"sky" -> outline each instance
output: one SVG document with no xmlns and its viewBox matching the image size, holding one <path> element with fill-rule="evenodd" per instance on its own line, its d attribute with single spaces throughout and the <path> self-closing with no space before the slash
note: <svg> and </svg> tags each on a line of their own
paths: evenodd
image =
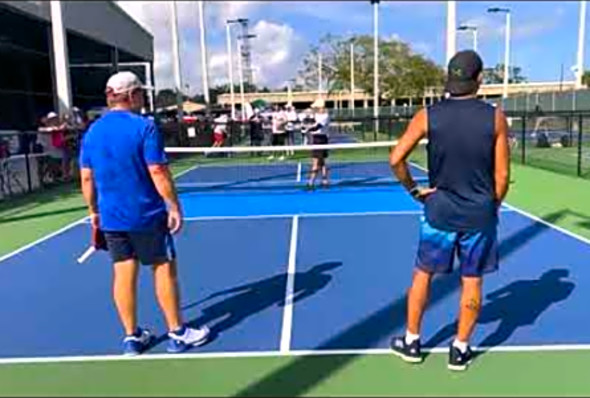
<svg viewBox="0 0 590 398">
<path fill-rule="evenodd" d="M 305 55 L 318 40 L 327 33 L 340 35 L 373 33 L 373 12 L 369 1 L 208 1 L 204 4 L 210 87 L 230 82 L 228 77 L 225 20 L 232 18 L 249 18 L 251 32 L 257 36 L 252 41 L 252 60 L 255 84 L 275 88 L 283 87 L 288 80 L 295 77 Z M 563 64 L 564 80 L 574 80 L 571 68 L 576 62 L 579 19 L 579 1 L 457 1 L 457 24 L 467 23 L 479 26 L 478 51 L 488 67 L 504 61 L 504 14 L 492 14 L 485 12 L 489 6 L 510 7 L 512 16 L 511 64 L 522 68 L 523 74 L 531 81 L 559 81 Z M 442 66 L 445 61 L 446 19 L 446 1 L 381 1 L 379 8 L 379 33 L 381 37 L 396 37 L 410 44 L 412 48 Z M 154 54 L 155 81 L 157 89 L 174 87 L 170 1 L 116 1 L 119 5 L 154 36 Z M 202 92 L 199 22 L 197 1 L 177 1 L 180 47 L 181 70 L 183 85 L 191 95 Z M 472 40 L 471 32 L 457 32 L 457 50 L 471 48 Z M 586 35 L 585 65 L 590 69 L 590 49 L 587 45 L 590 35 L 588 31 Z M 237 84 L 237 57 L 234 55 L 234 80 Z M 234 41 L 239 27 L 234 26 Z"/>
</svg>

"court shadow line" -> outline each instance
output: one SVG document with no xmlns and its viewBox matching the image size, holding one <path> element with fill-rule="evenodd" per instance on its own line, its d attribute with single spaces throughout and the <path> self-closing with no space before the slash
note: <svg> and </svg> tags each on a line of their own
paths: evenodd
<svg viewBox="0 0 590 398">
<path fill-rule="evenodd" d="M 347 354 L 349 355 L 311 356 L 301 356 L 295 358 L 287 364 L 253 382 L 238 392 L 233 396 L 298 396 L 306 393 L 317 384 L 339 370 L 348 365 L 363 354 Z M 314 348 L 319 351 L 330 349 L 355 348 L 367 348 L 373 345 L 405 325 L 407 296 L 403 295 L 364 318 Z M 530 219 L 530 224 L 502 240 L 499 248 L 501 259 L 509 256 L 540 233 L 551 227 Z M 459 272 L 455 269 L 451 274 L 436 276 L 432 283 L 428 308 L 432 308 L 436 304 L 455 292 L 460 286 Z M 546 222 L 554 222 L 560 219 L 565 215 L 565 211 L 561 210 L 542 217 Z"/>
<path fill-rule="evenodd" d="M 247 319 L 273 306 L 284 307 L 286 295 L 287 273 L 282 273 L 270 277 L 219 291 L 212 294 L 203 299 L 184 305 L 181 310 L 186 311 L 202 305 L 217 298 L 226 297 L 203 308 L 200 315 L 185 322 L 191 327 L 208 326 L 210 330 L 209 345 L 226 331 L 235 327 Z M 326 287 L 332 281 L 333 275 L 329 272 L 341 267 L 343 263 L 339 261 L 331 261 L 315 265 L 306 271 L 295 273 L 294 286 L 292 297 L 293 305 L 315 294 Z M 157 337 L 147 350 L 153 348 L 167 339 L 167 333 Z"/>
</svg>

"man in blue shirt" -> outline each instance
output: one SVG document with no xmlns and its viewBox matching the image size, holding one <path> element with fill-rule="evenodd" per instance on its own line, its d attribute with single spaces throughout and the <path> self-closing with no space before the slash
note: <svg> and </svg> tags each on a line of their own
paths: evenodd
<svg viewBox="0 0 590 398">
<path fill-rule="evenodd" d="M 139 263 L 151 265 L 154 273 L 156 295 L 169 329 L 168 352 L 178 352 L 205 342 L 209 333 L 208 327 L 188 328 L 182 321 L 179 306 L 179 296 L 174 246 L 171 234 L 180 231 L 182 224 L 182 213 L 168 166 L 162 139 L 153 121 L 138 114 L 144 104 L 144 88 L 136 75 L 130 72 L 119 72 L 109 79 L 106 86 L 106 95 L 109 111 L 93 124 L 84 136 L 80 158 L 82 192 L 88 205 L 93 229 L 104 231 L 107 248 L 114 263 L 114 300 L 126 335 L 123 341 L 124 354 L 134 355 L 143 352 L 154 338 L 149 330 L 137 327 L 136 290 Z"/>
<path fill-rule="evenodd" d="M 422 362 L 419 332 L 433 274 L 451 272 L 455 256 L 459 258 L 462 288 L 457 334 L 450 347 L 448 369 L 465 371 L 473 356 L 468 344 L 480 311 L 482 278 L 484 274 L 496 271 L 498 267 L 497 225 L 499 208 L 508 190 L 509 164 L 508 130 L 505 116 L 500 109 L 477 99 L 476 95 L 482 80 L 483 63 L 478 54 L 472 51 L 461 51 L 449 61 L 446 88 L 449 98 L 418 112 L 390 156 L 390 163 L 398 179 L 415 198 L 425 204 L 425 216 L 422 220 L 419 245 L 413 282 L 408 294 L 407 325 L 406 335 L 394 338 L 392 344 L 393 352 L 408 362 Z M 423 137 L 429 138 L 427 150 L 430 186 L 422 188 L 417 185 L 408 171 L 406 158 Z"/>
</svg>

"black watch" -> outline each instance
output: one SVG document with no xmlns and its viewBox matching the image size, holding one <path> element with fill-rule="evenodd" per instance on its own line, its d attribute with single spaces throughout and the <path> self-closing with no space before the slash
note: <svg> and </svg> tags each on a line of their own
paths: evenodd
<svg viewBox="0 0 590 398">
<path fill-rule="evenodd" d="M 409 193 L 410 193 L 412 197 L 417 198 L 419 198 L 418 197 L 420 193 L 420 187 L 417 185 L 411 189 Z"/>
</svg>

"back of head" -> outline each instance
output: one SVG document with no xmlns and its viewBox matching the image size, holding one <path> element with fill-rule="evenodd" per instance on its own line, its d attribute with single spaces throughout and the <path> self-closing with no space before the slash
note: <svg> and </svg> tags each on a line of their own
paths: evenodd
<svg viewBox="0 0 590 398">
<path fill-rule="evenodd" d="M 137 75 L 129 71 L 123 71 L 114 74 L 107 80 L 105 92 L 107 100 L 107 104 L 110 109 L 120 109 L 136 111 L 140 111 L 144 106 L 144 99 L 143 90 L 147 88 L 147 87 L 143 85 Z"/>
<path fill-rule="evenodd" d="M 449 62 L 445 87 L 445 91 L 452 97 L 456 97 L 471 96 L 476 94 L 482 81 L 483 62 L 478 54 L 471 50 L 465 50 L 455 54 Z"/>
</svg>

